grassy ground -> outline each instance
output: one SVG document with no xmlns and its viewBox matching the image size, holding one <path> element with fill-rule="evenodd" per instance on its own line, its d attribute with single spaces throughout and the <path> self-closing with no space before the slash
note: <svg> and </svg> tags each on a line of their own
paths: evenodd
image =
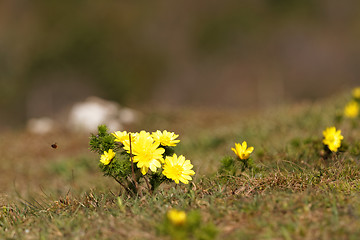
<svg viewBox="0 0 360 240">
<path fill-rule="evenodd" d="M 181 141 L 176 150 L 191 160 L 197 174 L 190 185 L 167 185 L 154 194 L 131 199 L 123 195 L 118 197 L 119 187 L 115 181 L 102 176 L 98 168 L 98 156 L 88 151 L 88 136 L 64 132 L 43 136 L 35 136 L 20 132 L 5 133 L 0 138 L 1 165 L 0 170 L 0 203 L 2 207 L 0 218 L 0 239 L 171 239 L 158 231 L 168 209 L 172 207 L 190 212 L 197 209 L 204 224 L 213 224 L 218 230 L 217 239 L 358 239 L 360 219 L 360 129 L 348 121 L 337 122 L 336 117 L 351 96 L 347 94 L 314 103 L 305 103 L 281 107 L 248 116 L 241 112 L 224 112 L 183 110 L 179 111 L 163 111 L 147 113 L 138 126 L 133 126 L 133 130 L 147 130 L 166 129 L 179 133 Z M 233 156 L 231 149 L 235 142 L 245 141 L 255 148 L 253 156 L 257 171 L 247 171 L 231 176 L 216 174 L 223 156 Z M 333 125 L 341 129 L 344 136 L 343 152 L 326 157 L 322 149 L 322 130 Z M 50 145 L 56 141 L 59 148 L 53 149 Z M 207 239 L 198 236 L 193 239 Z"/>
</svg>

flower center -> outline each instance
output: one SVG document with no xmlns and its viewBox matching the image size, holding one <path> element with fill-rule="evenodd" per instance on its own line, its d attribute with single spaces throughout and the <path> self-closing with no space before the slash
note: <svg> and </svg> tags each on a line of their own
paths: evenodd
<svg viewBox="0 0 360 240">
<path fill-rule="evenodd" d="M 171 167 L 169 173 L 170 171 L 170 174 L 177 177 L 178 178 L 182 175 L 183 169 L 183 167 L 179 165 L 176 165 Z"/>
<path fill-rule="evenodd" d="M 143 157 L 143 161 L 146 162 L 150 162 L 153 158 L 153 154 L 150 152 L 148 151 L 144 153 Z"/>
</svg>

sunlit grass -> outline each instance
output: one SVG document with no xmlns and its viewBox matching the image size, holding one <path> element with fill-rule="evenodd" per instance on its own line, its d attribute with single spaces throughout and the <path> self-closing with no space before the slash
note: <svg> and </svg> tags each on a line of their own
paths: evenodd
<svg viewBox="0 0 360 240">
<path fill-rule="evenodd" d="M 163 231 L 167 212 L 173 208 L 189 213 L 197 210 L 205 227 L 214 225 L 217 230 L 217 239 L 357 239 L 360 233 L 360 160 L 360 129 L 344 118 L 341 122 L 338 117 L 349 99 L 348 94 L 316 103 L 308 103 L 283 107 L 254 116 L 223 115 L 222 124 L 209 125 L 207 121 L 199 121 L 191 127 L 180 122 L 169 122 L 160 114 L 144 120 L 141 129 L 149 126 L 160 129 L 174 129 L 182 135 L 177 151 L 185 154 L 192 161 L 196 174 L 193 181 L 186 185 L 168 184 L 160 187 L 155 194 L 145 194 L 140 197 L 129 197 L 111 179 L 104 178 L 97 167 L 99 159 L 90 153 L 83 141 L 89 140 L 78 136 L 62 144 L 55 150 L 45 144 L 49 148 L 43 151 L 38 143 L 33 150 L 19 138 L 20 132 L 9 135 L 10 144 L 2 138 L 0 144 L 0 150 L 4 152 L 1 183 L 7 195 L 1 194 L 0 239 L 169 239 Z M 256 169 L 247 169 L 231 175 L 219 174 L 218 169 L 224 156 L 235 157 L 231 150 L 235 142 L 249 142 L 254 148 L 252 156 Z M 327 127 L 334 125 L 340 129 L 344 139 L 339 152 L 328 154 L 324 151 L 322 131 Z M 192 239 L 204 239 L 212 235 L 197 235 Z M 14 167 L 15 171 L 11 171 L 15 159 L 19 166 Z M 42 141 L 37 137 L 33 136 L 33 140 Z M 193 120 L 190 114 L 188 121 Z M 83 151 L 75 150 L 75 146 Z"/>
</svg>

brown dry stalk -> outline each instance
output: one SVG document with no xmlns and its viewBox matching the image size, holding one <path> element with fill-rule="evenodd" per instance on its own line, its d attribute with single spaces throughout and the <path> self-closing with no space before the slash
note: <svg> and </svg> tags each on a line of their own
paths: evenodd
<svg viewBox="0 0 360 240">
<path fill-rule="evenodd" d="M 132 175 L 133 180 L 136 190 L 137 192 L 138 190 L 138 185 L 135 177 L 134 166 L 133 159 L 132 148 L 131 133 L 129 133 L 130 150 L 130 157 L 131 161 Z"/>
</svg>

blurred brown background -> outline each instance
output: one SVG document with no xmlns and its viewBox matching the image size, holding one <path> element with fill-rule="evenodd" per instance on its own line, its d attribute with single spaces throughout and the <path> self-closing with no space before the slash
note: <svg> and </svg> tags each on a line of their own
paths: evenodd
<svg viewBox="0 0 360 240">
<path fill-rule="evenodd" d="M 74 1 L 30 0 L 0 0 L 0 129 L 22 126 L 28 118 L 48 116 L 52 117 L 68 108 L 71 103 L 82 100 L 88 96 L 95 95 L 132 107 L 143 106 L 187 106 L 209 108 L 259 109 L 280 103 L 324 97 L 359 84 L 360 74 L 360 1 L 352 0 L 301 0 L 229 0 L 171 1 L 165 0 L 141 1 L 111 0 L 107 1 L 83 0 Z"/>
</svg>

